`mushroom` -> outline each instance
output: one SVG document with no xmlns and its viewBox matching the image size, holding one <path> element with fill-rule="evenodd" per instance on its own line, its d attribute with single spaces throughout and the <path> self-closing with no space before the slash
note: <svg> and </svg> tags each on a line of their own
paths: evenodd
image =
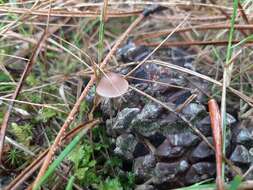
<svg viewBox="0 0 253 190">
<path fill-rule="evenodd" d="M 128 89 L 129 85 L 127 80 L 122 77 L 121 75 L 111 72 L 105 74 L 99 82 L 96 89 L 97 94 L 103 97 L 109 98 L 113 98 L 118 97 L 126 93 Z"/>
</svg>

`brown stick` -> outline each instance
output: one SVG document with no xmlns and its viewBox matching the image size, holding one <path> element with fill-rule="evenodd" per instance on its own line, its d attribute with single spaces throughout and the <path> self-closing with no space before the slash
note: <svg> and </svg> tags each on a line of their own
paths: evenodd
<svg viewBox="0 0 253 190">
<path fill-rule="evenodd" d="M 238 8 L 245 23 L 249 25 L 250 25 L 250 22 L 243 8 L 243 7 L 239 1 L 238 4 Z M 253 31 L 253 29 L 250 29 L 251 34 Z M 249 34 L 245 32 L 245 36 L 246 36 Z"/>
<path fill-rule="evenodd" d="M 222 177 L 222 136 L 221 121 L 220 112 L 217 104 L 215 100 L 213 99 L 212 99 L 208 101 L 208 105 L 211 123 L 211 125 L 213 136 L 214 145 L 215 149 L 216 161 L 216 176 L 217 189 L 220 190 L 224 190 L 224 183 Z"/>
<path fill-rule="evenodd" d="M 232 25 L 224 23 L 219 23 L 221 24 L 205 24 L 188 27 L 178 29 L 175 33 L 190 31 L 194 30 L 192 29 L 199 30 L 215 30 L 222 29 L 220 30 L 226 29 L 230 29 Z M 173 29 L 168 29 L 170 30 L 164 30 L 152 32 L 140 34 L 137 36 L 140 36 L 139 39 L 146 39 L 155 38 L 168 35 L 172 30 Z M 237 30 L 253 30 L 253 25 L 251 24 L 235 24 L 234 27 Z"/>
<path fill-rule="evenodd" d="M 50 14 L 51 17 L 67 17 L 74 18 L 72 17 L 81 18 L 87 17 L 92 18 L 97 18 L 101 13 L 98 11 L 75 11 L 62 11 L 52 10 Z M 44 16 L 48 16 L 48 10 L 35 10 L 31 11 L 30 9 L 22 8 L 11 8 L 11 10 L 10 9 L 9 7 L 0 7 L 0 10 L 2 13 L 6 13 L 10 12 L 20 14 L 26 13 L 26 15 L 33 15 Z M 125 17 L 137 15 L 141 13 L 143 11 L 141 10 L 136 10 L 127 12 L 118 11 L 112 12 L 108 12 L 108 17 L 111 18 Z"/>
<path fill-rule="evenodd" d="M 37 177 L 34 183 L 35 187 L 38 183 L 40 179 L 44 174 L 47 169 L 50 162 L 56 150 L 61 144 L 61 139 L 64 134 L 66 130 L 74 119 L 74 118 L 78 111 L 81 103 L 83 101 L 90 89 L 96 81 L 95 75 L 92 75 L 90 80 L 83 91 L 81 95 L 75 104 L 68 116 L 65 122 L 61 128 L 54 142 L 50 148 L 41 168 Z M 120 44 L 126 39 L 128 35 L 135 27 L 137 25 L 143 20 L 144 16 L 142 13 L 128 28 L 121 36 L 116 42 L 101 64 L 101 69 L 103 69 L 112 56 L 116 51 Z"/>
<path fill-rule="evenodd" d="M 228 43 L 229 42 L 225 40 L 223 41 L 186 41 L 178 42 L 168 42 L 163 44 L 162 47 L 171 47 L 184 46 L 201 45 L 209 45 L 222 46 L 226 46 Z M 151 43 L 141 42 L 137 41 L 136 44 L 141 45 L 143 45 L 151 47 L 155 47 L 160 43 Z M 245 45 L 252 45 L 253 41 L 247 41 L 249 42 L 245 42 Z M 240 42 L 239 40 L 234 40 L 233 39 L 232 44 L 236 44 Z"/>
<path fill-rule="evenodd" d="M 249 20 L 246 14 L 245 13 L 245 12 L 240 2 L 238 2 L 238 7 L 242 17 L 246 24 L 250 24 Z"/>
</svg>

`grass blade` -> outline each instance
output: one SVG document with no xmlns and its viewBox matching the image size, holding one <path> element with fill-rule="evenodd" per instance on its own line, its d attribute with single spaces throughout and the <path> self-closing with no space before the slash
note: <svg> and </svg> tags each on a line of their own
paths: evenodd
<svg viewBox="0 0 253 190">
<path fill-rule="evenodd" d="M 225 154 L 226 150 L 226 126 L 226 90 L 228 86 L 229 86 L 231 73 L 232 73 L 233 63 L 229 64 L 229 63 L 231 59 L 233 50 L 232 46 L 232 42 L 234 35 L 234 31 L 235 19 L 237 15 L 238 4 L 238 0 L 234 0 L 233 3 L 233 13 L 231 19 L 231 27 L 229 32 L 228 43 L 226 59 L 226 61 L 224 65 L 223 74 L 223 85 L 222 90 L 221 109 L 221 122 L 223 137 L 223 154 Z M 224 163 L 223 161 L 222 168 L 222 178 L 224 182 L 225 174 L 225 168 Z"/>
<path fill-rule="evenodd" d="M 234 177 L 233 181 L 232 181 L 230 186 L 229 189 L 230 190 L 237 190 L 242 181 L 242 177 L 241 177 L 237 175 L 237 176 Z"/>
<path fill-rule="evenodd" d="M 232 49 L 233 49 L 249 41 L 253 40 L 253 34 L 251 35 L 250 35 L 245 38 L 238 43 L 233 46 L 232 45 Z"/>
<path fill-rule="evenodd" d="M 32 189 L 34 190 L 39 190 L 40 188 L 48 179 L 54 172 L 56 169 L 61 163 L 64 159 L 75 147 L 86 133 L 91 127 L 90 125 L 90 128 L 86 128 L 77 135 L 70 143 L 61 153 L 58 157 L 49 167 L 45 174 L 41 179 L 37 185 Z"/>
<path fill-rule="evenodd" d="M 68 181 L 68 183 L 66 189 L 67 190 L 73 190 L 73 185 L 75 177 L 73 176 L 72 175 Z"/>
</svg>

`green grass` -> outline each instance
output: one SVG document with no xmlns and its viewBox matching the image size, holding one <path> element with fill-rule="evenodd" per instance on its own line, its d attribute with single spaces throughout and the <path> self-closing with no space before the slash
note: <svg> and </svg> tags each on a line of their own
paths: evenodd
<svg viewBox="0 0 253 190">
<path fill-rule="evenodd" d="M 229 190 L 237 190 L 242 181 L 242 177 L 240 176 L 235 176 L 233 180 L 230 185 Z"/>
<path fill-rule="evenodd" d="M 223 86 L 222 91 L 221 110 L 221 123 L 223 135 L 223 154 L 227 153 L 226 152 L 226 142 L 225 140 L 227 135 L 226 132 L 226 87 L 229 86 L 230 80 L 230 76 L 232 72 L 233 64 L 234 63 L 230 64 L 230 61 L 232 56 L 233 50 L 232 45 L 232 41 L 234 37 L 234 33 L 235 29 L 234 30 L 235 20 L 237 15 L 238 5 L 238 0 L 234 0 L 233 3 L 233 11 L 231 19 L 231 27 L 229 32 L 228 41 L 227 51 L 226 58 L 223 70 Z M 224 163 L 223 161 L 222 170 L 222 176 L 224 182 L 225 176 L 225 168 Z"/>
<path fill-rule="evenodd" d="M 11 123 L 11 127 L 10 131 L 15 135 L 16 139 L 24 145 L 29 146 L 32 139 L 32 126 L 28 124 L 23 125 L 19 125 L 15 123 Z"/>
<path fill-rule="evenodd" d="M 66 190 L 73 190 L 73 184 L 75 179 L 74 175 L 73 177 L 72 175 L 68 181 L 68 183 L 66 187 Z"/>
<path fill-rule="evenodd" d="M 24 165 L 25 158 L 26 158 L 23 153 L 22 151 L 21 153 L 21 151 L 17 149 L 12 147 L 8 152 L 7 155 L 6 163 L 12 168 L 13 166 L 13 168 L 22 166 L 23 163 Z"/>
</svg>

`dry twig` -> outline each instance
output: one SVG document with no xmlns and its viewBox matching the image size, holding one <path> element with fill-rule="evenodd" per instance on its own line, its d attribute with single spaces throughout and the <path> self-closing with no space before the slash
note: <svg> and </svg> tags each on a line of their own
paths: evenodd
<svg viewBox="0 0 253 190">
<path fill-rule="evenodd" d="M 208 105 L 210 117 L 211 125 L 213 136 L 213 140 L 215 149 L 216 161 L 216 167 L 217 179 L 216 177 L 217 189 L 220 190 L 224 190 L 224 183 L 222 177 L 222 134 L 221 121 L 220 112 L 217 104 L 215 100 L 213 99 L 212 99 L 208 101 Z"/>
</svg>

